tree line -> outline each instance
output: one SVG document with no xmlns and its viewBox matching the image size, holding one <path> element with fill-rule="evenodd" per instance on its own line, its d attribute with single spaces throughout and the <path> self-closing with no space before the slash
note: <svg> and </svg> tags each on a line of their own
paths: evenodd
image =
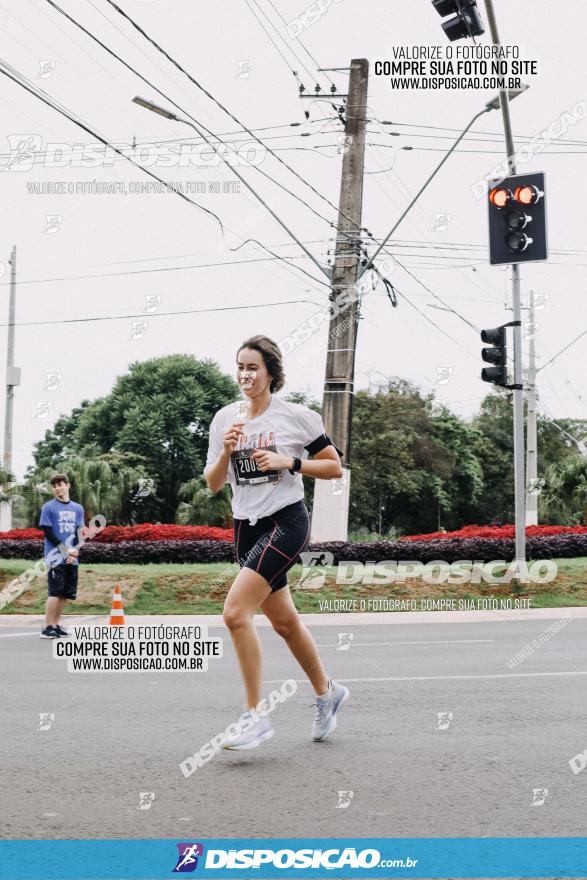
<svg viewBox="0 0 587 880">
<path fill-rule="evenodd" d="M 132 364 L 125 375 L 118 377 L 110 394 L 95 401 L 84 401 L 68 415 L 62 415 L 34 448 L 34 462 L 22 483 L 11 490 L 16 526 L 36 525 L 41 505 L 51 496 L 48 480 L 55 471 L 66 471 L 72 484 L 71 496 L 82 503 L 88 517 L 100 513 L 115 525 L 147 522 L 231 525 L 229 487 L 212 496 L 203 477 L 210 421 L 219 408 L 239 398 L 239 386 L 212 361 L 177 354 Z M 510 523 L 514 521 L 512 407 L 507 395 L 496 391 L 487 394 L 476 417 L 466 421 L 402 378 L 390 378 L 384 387 L 356 393 L 353 402 L 350 530 L 392 535 L 455 529 L 465 524 Z M 587 458 L 579 452 L 576 442 L 587 434 L 587 420 L 553 420 L 538 418 L 539 480 L 537 486 L 541 522 L 567 524 L 587 523 Z M 285 397 L 320 411 L 320 405 L 298 393 Z M 306 501 L 311 508 L 314 481 L 305 480 Z"/>
</svg>

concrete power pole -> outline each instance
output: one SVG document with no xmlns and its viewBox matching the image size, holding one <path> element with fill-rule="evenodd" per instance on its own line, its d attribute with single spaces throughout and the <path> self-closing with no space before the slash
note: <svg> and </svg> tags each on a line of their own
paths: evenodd
<svg viewBox="0 0 587 880">
<path fill-rule="evenodd" d="M 20 369 L 14 366 L 15 314 L 16 288 L 16 246 L 12 247 L 10 262 L 11 267 L 8 326 L 7 353 L 5 418 L 4 427 L 3 469 L 10 475 L 12 472 L 12 437 L 13 415 L 14 387 L 20 385 Z M 9 531 L 12 526 L 12 510 L 10 502 L 0 503 L 0 531 Z M 11 484 L 10 482 L 4 485 L 7 489 Z"/>
<path fill-rule="evenodd" d="M 536 402 L 536 370 L 535 347 L 535 305 L 534 290 L 530 294 L 529 319 L 529 355 L 527 378 L 527 427 L 526 450 L 526 526 L 538 525 L 538 502 L 537 469 L 537 425 Z"/>
<path fill-rule="evenodd" d="M 367 59 L 353 59 L 351 63 L 347 103 L 338 222 L 330 300 L 333 311 L 330 318 L 326 369 L 322 413 L 326 431 L 343 454 L 344 475 L 341 481 L 315 481 L 311 541 L 347 540 L 350 482 L 351 430 L 358 306 L 356 291 L 360 254 L 365 137 L 367 108 L 368 64 Z"/>
</svg>

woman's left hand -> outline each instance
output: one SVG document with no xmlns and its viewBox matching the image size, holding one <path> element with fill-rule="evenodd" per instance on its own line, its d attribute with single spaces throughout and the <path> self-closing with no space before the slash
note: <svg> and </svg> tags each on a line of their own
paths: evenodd
<svg viewBox="0 0 587 880">
<path fill-rule="evenodd" d="M 291 457 L 284 456 L 269 450 L 257 449 L 250 456 L 256 461 L 258 468 L 262 471 L 273 470 L 277 470 L 291 467 L 292 461 Z"/>
</svg>

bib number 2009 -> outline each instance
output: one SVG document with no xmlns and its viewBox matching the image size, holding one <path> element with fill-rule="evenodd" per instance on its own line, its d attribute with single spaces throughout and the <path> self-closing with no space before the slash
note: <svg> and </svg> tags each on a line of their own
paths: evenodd
<svg viewBox="0 0 587 880">
<path fill-rule="evenodd" d="M 232 455 L 233 466 L 236 479 L 238 485 L 248 485 L 271 482 L 277 482 L 279 475 L 279 470 L 260 471 L 256 460 L 250 457 L 254 449 L 243 450 L 235 451 Z M 269 451 L 276 451 L 275 447 L 272 449 L 268 447 Z"/>
</svg>

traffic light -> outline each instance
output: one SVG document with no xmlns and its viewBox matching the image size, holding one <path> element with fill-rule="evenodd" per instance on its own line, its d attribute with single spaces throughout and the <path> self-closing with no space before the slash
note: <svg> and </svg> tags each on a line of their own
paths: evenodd
<svg viewBox="0 0 587 880">
<path fill-rule="evenodd" d="M 484 33 L 484 28 L 475 0 L 432 0 L 432 4 L 441 17 L 452 15 L 450 19 L 442 22 L 442 27 L 447 37 L 452 41 L 468 37 L 478 36 Z"/>
<path fill-rule="evenodd" d="M 492 347 L 482 348 L 482 359 L 493 366 L 481 369 L 481 377 L 483 381 L 492 383 L 500 386 L 507 387 L 507 360 L 506 337 L 506 324 L 496 328 L 481 330 L 481 341 Z"/>
<path fill-rule="evenodd" d="M 548 257 L 546 232 L 545 185 L 543 172 L 509 177 L 495 185 L 490 185 L 488 195 L 490 264 L 508 264 L 544 260 Z"/>
</svg>

